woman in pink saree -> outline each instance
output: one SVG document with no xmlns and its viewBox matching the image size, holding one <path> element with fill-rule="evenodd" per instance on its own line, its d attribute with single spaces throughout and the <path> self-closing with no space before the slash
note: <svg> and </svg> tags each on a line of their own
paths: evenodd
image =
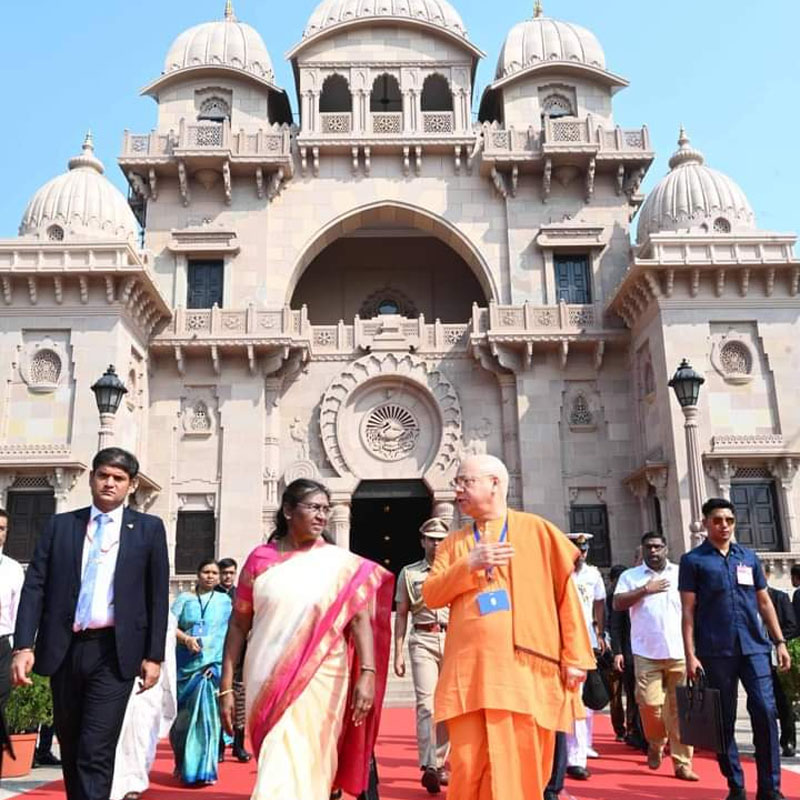
<svg viewBox="0 0 800 800">
<path fill-rule="evenodd" d="M 234 705 L 232 685 L 234 667 L 247 640 L 244 673 L 248 730 L 258 758 L 258 774 L 251 800 L 326 800 L 336 787 L 356 796 L 367 788 L 370 757 L 377 735 L 388 667 L 393 576 L 380 566 L 327 542 L 323 536 L 330 509 L 328 489 L 314 481 L 300 479 L 287 486 L 276 519 L 276 530 L 268 544 L 255 548 L 242 569 L 226 642 L 220 688 L 220 708 L 224 729 L 231 730 Z"/>
</svg>

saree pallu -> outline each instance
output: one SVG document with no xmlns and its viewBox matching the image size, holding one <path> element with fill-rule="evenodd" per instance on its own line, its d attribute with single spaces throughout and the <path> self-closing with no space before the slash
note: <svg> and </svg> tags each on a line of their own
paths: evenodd
<svg viewBox="0 0 800 800">
<path fill-rule="evenodd" d="M 251 554 L 241 574 L 236 601 L 236 610 L 254 616 L 244 666 L 248 727 L 258 758 L 258 777 L 252 800 L 319 800 L 336 787 L 356 796 L 368 786 L 370 757 L 377 735 L 388 667 L 393 576 L 378 565 L 321 540 L 308 551 L 280 553 L 276 545 L 261 546 Z M 375 703 L 362 726 L 352 725 L 350 703 L 360 666 L 347 628 L 355 615 L 366 608 L 373 632 L 376 679 Z"/>
<path fill-rule="evenodd" d="M 181 780 L 187 784 L 216 782 L 221 728 L 217 698 L 221 674 L 222 653 L 231 609 L 230 598 L 220 593 L 210 593 L 202 598 L 206 610 L 194 593 L 184 593 L 178 597 L 173 605 L 173 612 L 178 620 L 178 628 L 190 634 L 195 624 L 202 622 L 207 626 L 202 639 L 203 648 L 200 653 L 194 654 L 180 644 L 177 648 L 177 697 L 178 713 L 170 732 L 170 740 Z"/>
</svg>

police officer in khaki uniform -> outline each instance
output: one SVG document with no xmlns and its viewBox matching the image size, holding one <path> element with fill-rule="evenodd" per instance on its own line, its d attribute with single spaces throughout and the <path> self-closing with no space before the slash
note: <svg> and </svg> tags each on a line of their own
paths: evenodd
<svg viewBox="0 0 800 800">
<path fill-rule="evenodd" d="M 442 519 L 435 517 L 426 521 L 420 528 L 421 542 L 425 552 L 425 558 L 403 567 L 397 580 L 395 634 L 395 672 L 400 678 L 405 675 L 404 639 L 406 634 L 409 610 L 412 616 L 412 628 L 409 638 L 409 649 L 416 700 L 417 737 L 420 768 L 423 772 L 421 784 L 432 794 L 438 793 L 441 786 L 449 783 L 445 763 L 450 748 L 445 724 L 435 725 L 433 721 L 433 699 L 442 663 L 449 614 L 448 609 L 431 610 L 423 602 L 421 589 L 435 559 L 437 544 L 448 535 L 448 526 Z"/>
</svg>

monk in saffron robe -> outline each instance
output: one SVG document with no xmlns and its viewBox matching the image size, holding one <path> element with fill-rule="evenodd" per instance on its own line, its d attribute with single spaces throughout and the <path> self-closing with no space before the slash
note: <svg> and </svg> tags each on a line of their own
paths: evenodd
<svg viewBox="0 0 800 800">
<path fill-rule="evenodd" d="M 454 483 L 460 511 L 475 521 L 452 534 L 439 546 L 434 564 L 421 592 L 429 608 L 450 607 L 450 619 L 442 669 L 434 703 L 435 720 L 447 722 L 451 745 L 450 796 L 459 800 L 526 800 L 541 798 L 551 772 L 556 731 L 571 731 L 574 721 L 585 714 L 578 692 L 588 670 L 595 664 L 578 596 L 571 578 L 579 552 L 559 529 L 535 515 L 507 510 L 508 472 L 500 460 L 491 456 L 470 456 L 461 463 Z"/>
</svg>

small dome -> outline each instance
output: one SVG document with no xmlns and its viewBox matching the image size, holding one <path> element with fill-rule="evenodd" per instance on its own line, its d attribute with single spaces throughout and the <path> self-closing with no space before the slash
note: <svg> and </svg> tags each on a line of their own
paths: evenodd
<svg viewBox="0 0 800 800">
<path fill-rule="evenodd" d="M 693 148 L 685 131 L 681 128 L 678 149 L 668 162 L 671 170 L 649 194 L 640 212 L 636 241 L 641 244 L 651 235 L 660 232 L 713 233 L 717 234 L 755 230 L 756 226 L 754 213 L 742 189 L 729 177 L 706 166 L 703 154 Z"/>
<path fill-rule="evenodd" d="M 322 0 L 310 17 L 303 34 L 304 39 L 339 24 L 356 21 L 368 18 L 409 19 L 437 26 L 466 39 L 467 33 L 463 20 L 456 10 L 445 0 Z"/>
<path fill-rule="evenodd" d="M 254 28 L 237 20 L 233 13 L 231 0 L 226 5 L 224 19 L 197 25 L 185 31 L 177 37 L 169 49 L 164 66 L 164 74 L 204 66 L 222 66 L 247 72 L 263 80 L 274 82 L 272 62 L 263 39 Z"/>
<path fill-rule="evenodd" d="M 19 230 L 20 236 L 32 236 L 53 241 L 70 240 L 106 240 L 111 239 L 134 240 L 138 231 L 138 224 L 123 194 L 105 177 L 103 164 L 95 157 L 92 137 L 90 132 L 84 141 L 82 153 L 69 161 L 69 171 L 49 181 L 34 194 L 25 211 Z"/>
<path fill-rule="evenodd" d="M 506 38 L 499 57 L 496 70 L 495 81 L 523 71 L 530 67 L 549 62 L 567 62 L 586 66 L 605 71 L 606 65 L 604 52 L 596 36 L 590 31 L 578 25 L 542 16 L 541 6 L 537 4 L 534 18 L 521 22 L 513 27 Z"/>
</svg>

